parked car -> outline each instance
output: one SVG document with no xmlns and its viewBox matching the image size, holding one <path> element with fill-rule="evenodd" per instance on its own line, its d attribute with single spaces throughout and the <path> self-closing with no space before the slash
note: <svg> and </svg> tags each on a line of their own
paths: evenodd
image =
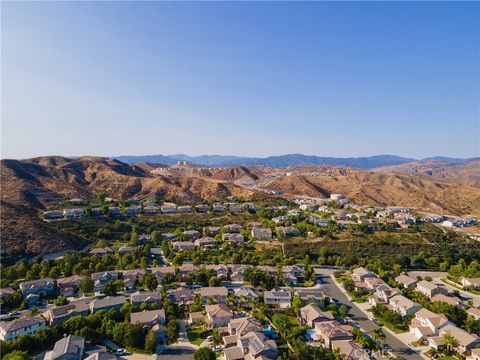
<svg viewBox="0 0 480 360">
<path fill-rule="evenodd" d="M 118 355 L 126 355 L 127 353 L 127 351 L 125 349 L 121 348 L 120 348 L 116 350 L 115 354 Z"/>
</svg>

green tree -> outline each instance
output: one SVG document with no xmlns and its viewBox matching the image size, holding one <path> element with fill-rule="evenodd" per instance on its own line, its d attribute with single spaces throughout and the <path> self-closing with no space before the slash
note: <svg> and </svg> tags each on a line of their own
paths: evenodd
<svg viewBox="0 0 480 360">
<path fill-rule="evenodd" d="M 158 340 L 155 332 L 151 330 L 150 331 L 149 330 L 145 339 L 145 350 L 150 352 L 153 353 L 156 351 L 156 348 L 158 344 Z"/>
<path fill-rule="evenodd" d="M 156 277 L 154 274 L 146 272 L 146 273 L 142 275 L 141 280 L 142 285 L 144 286 L 151 291 L 152 291 L 156 289 L 158 285 L 158 282 Z"/>
<path fill-rule="evenodd" d="M 302 306 L 302 301 L 299 295 L 297 294 L 295 294 L 292 299 L 292 306 L 295 312 L 298 313 L 299 313 L 300 309 Z"/>
<path fill-rule="evenodd" d="M 176 319 L 172 319 L 168 321 L 167 328 L 167 335 L 169 339 L 170 342 L 175 341 L 177 337 L 177 334 L 179 330 L 179 324 L 177 320 Z"/>
<path fill-rule="evenodd" d="M 198 349 L 194 352 L 194 360 L 214 360 L 216 359 L 216 355 L 215 352 L 207 347 L 203 347 Z"/>
<path fill-rule="evenodd" d="M 340 317 L 344 319 L 346 319 L 348 316 L 348 308 L 345 304 L 341 304 L 338 310 L 338 312 Z"/>
<path fill-rule="evenodd" d="M 65 296 L 62 295 L 58 297 L 54 302 L 54 304 L 58 306 L 66 305 L 70 302 L 69 301 Z"/>
<path fill-rule="evenodd" d="M 78 287 L 81 292 L 85 294 L 86 293 L 92 293 L 94 290 L 94 283 L 93 279 L 89 276 L 84 276 L 80 281 Z"/>
<path fill-rule="evenodd" d="M 446 348 L 450 351 L 451 351 L 459 346 L 459 343 L 457 339 L 451 335 L 446 333 L 444 333 L 441 338 L 441 343 L 446 346 Z"/>
<path fill-rule="evenodd" d="M 386 336 L 382 329 L 381 328 L 377 328 L 372 331 L 372 335 L 373 339 L 374 339 L 383 343 L 385 341 L 386 337 Z"/>
<path fill-rule="evenodd" d="M 124 342 L 126 346 L 135 347 L 140 348 L 144 346 L 144 336 L 142 328 L 143 327 L 139 324 L 133 324 L 135 325 L 130 325 L 126 326 L 125 333 L 125 338 Z"/>
<path fill-rule="evenodd" d="M 107 281 L 104 286 L 103 293 L 107 296 L 115 296 L 117 293 L 117 287 L 115 283 L 110 281 Z"/>
<path fill-rule="evenodd" d="M 25 351 L 15 350 L 7 354 L 3 357 L 3 360 L 28 360 L 31 358 L 27 355 L 29 354 Z"/>
</svg>

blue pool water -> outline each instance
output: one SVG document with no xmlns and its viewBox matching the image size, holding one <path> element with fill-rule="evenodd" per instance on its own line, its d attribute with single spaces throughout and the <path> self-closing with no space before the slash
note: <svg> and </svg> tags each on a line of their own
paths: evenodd
<svg viewBox="0 0 480 360">
<path fill-rule="evenodd" d="M 265 335 L 270 338 L 273 339 L 278 339 L 279 337 L 275 331 L 268 325 L 263 325 L 263 330 Z"/>
</svg>

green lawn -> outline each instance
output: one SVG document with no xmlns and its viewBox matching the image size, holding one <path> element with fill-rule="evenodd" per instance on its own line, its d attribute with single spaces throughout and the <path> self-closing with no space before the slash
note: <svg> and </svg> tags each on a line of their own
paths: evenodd
<svg viewBox="0 0 480 360">
<path fill-rule="evenodd" d="M 444 355 L 440 357 L 436 360 L 457 360 L 459 359 L 453 356 L 450 356 Z"/>
<path fill-rule="evenodd" d="M 199 346 L 209 335 L 212 335 L 212 330 L 206 329 L 208 330 L 200 329 L 192 329 L 187 331 L 187 335 L 190 342 L 195 345 Z"/>
</svg>

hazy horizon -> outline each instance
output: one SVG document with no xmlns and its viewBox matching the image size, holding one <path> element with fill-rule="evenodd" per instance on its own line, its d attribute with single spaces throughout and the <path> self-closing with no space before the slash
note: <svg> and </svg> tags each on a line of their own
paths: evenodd
<svg viewBox="0 0 480 360">
<path fill-rule="evenodd" d="M 63 156 L 113 156 L 155 154 L 241 154 L 235 156 L 258 157 L 296 153 L 333 157 L 355 157 L 389 154 L 418 159 L 434 156 L 470 158 L 480 156 L 480 4 L 476 2 L 208 2 L 2 2 L 2 135 L 1 158 L 26 158 L 59 154 Z"/>
</svg>

